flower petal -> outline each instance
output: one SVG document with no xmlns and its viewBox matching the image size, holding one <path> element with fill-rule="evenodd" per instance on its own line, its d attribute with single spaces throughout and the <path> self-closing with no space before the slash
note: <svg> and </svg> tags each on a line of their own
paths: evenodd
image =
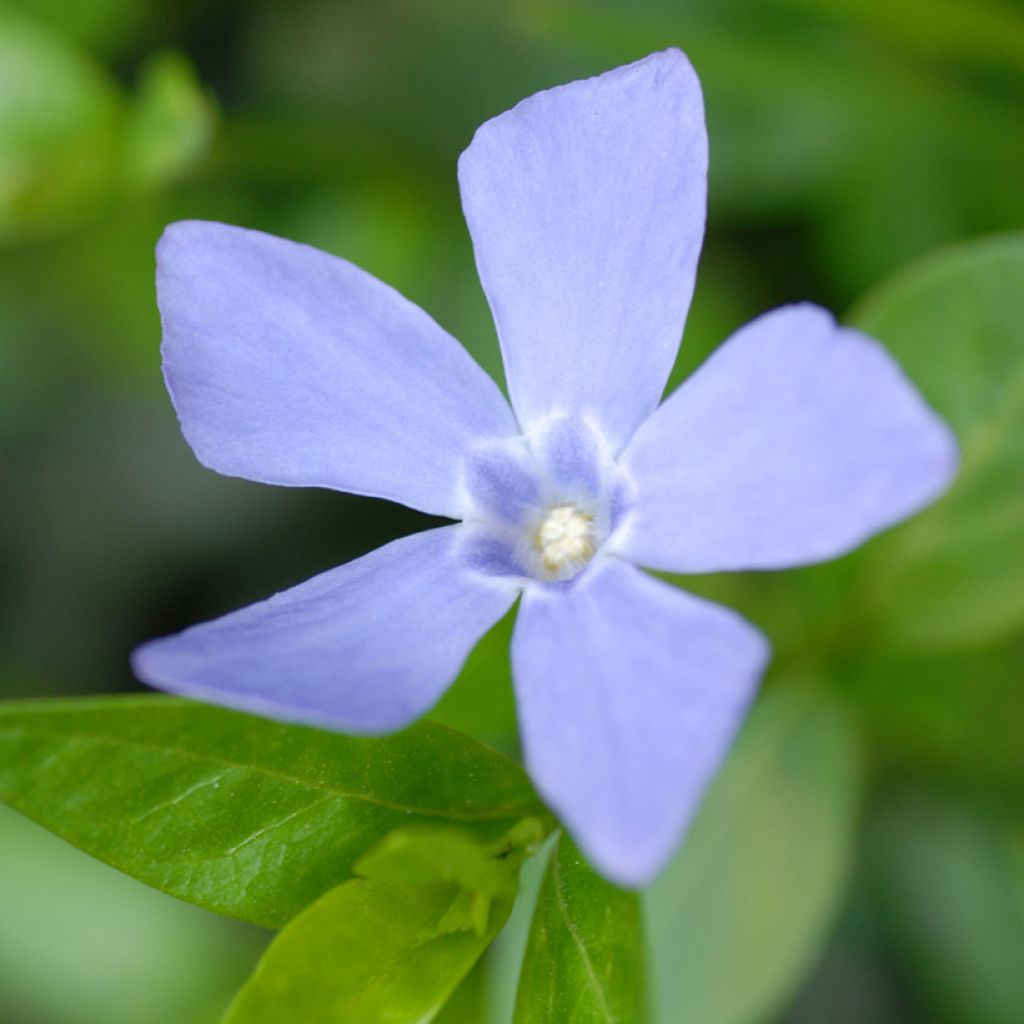
<svg viewBox="0 0 1024 1024">
<path fill-rule="evenodd" d="M 563 819 L 594 865 L 616 883 L 629 886 L 646 885 L 669 857 L 731 741 L 752 696 L 768 655 L 767 644 L 756 630 L 733 613 L 652 578 L 627 563 L 610 558 L 579 577 L 571 586 L 529 589 L 524 596 L 512 644 L 513 669 L 526 762 L 539 791 Z"/>
<path fill-rule="evenodd" d="M 675 572 L 770 569 L 816 562 L 838 556 L 931 502 L 948 486 L 957 466 L 956 444 L 948 428 L 924 402 L 894 361 L 877 342 L 853 330 L 838 327 L 828 312 L 808 304 L 776 309 L 739 330 L 638 429 L 622 460 L 637 487 L 627 527 L 613 540 L 616 553 L 648 567 Z"/>
<path fill-rule="evenodd" d="M 165 377 L 185 434 L 202 463 L 223 473 L 275 484 L 325 487 L 392 499 L 428 512 L 458 517 L 461 511 L 458 478 L 461 456 L 475 440 L 516 435 L 515 419 L 497 387 L 458 343 L 421 310 L 387 286 L 351 264 L 310 247 L 241 228 L 207 222 L 182 222 L 169 227 L 158 247 L 158 297 L 163 321 Z"/>
<path fill-rule="evenodd" d="M 478 639 L 508 610 L 518 593 L 515 587 L 470 571 L 459 556 L 459 526 L 448 526 L 406 537 L 262 602 L 172 636 L 147 643 L 137 650 L 132 661 L 138 677 L 151 685 L 187 696 L 279 719 L 357 733 L 387 732 L 404 726 L 428 710 L 452 682 Z"/>
<path fill-rule="evenodd" d="M 657 404 L 675 357 L 691 297 L 705 220 L 707 147 L 700 86 L 692 67 L 678 50 L 669 50 L 600 76 L 538 93 L 482 126 L 459 161 L 460 191 L 480 274 L 499 332 L 511 399 L 524 430 L 551 413 L 587 414 L 599 425 L 616 452 Z"/>
</svg>

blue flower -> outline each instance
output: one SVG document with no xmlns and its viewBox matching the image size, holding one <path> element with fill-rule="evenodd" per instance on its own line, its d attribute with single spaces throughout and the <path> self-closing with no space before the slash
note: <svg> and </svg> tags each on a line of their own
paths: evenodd
<svg viewBox="0 0 1024 1024">
<path fill-rule="evenodd" d="M 781 568 L 836 557 L 937 498 L 956 471 L 953 437 L 878 344 L 809 304 L 783 307 L 746 325 L 659 406 L 690 303 L 705 220 L 707 148 L 700 85 L 685 56 L 673 49 L 597 77 L 539 93 L 481 127 L 459 162 L 459 184 L 479 270 L 500 336 L 511 404 L 451 336 L 396 292 L 344 260 L 266 234 L 213 223 L 185 222 L 169 227 L 157 250 L 165 377 L 185 435 L 203 464 L 223 473 L 280 485 L 315 486 L 387 498 L 458 522 L 399 540 L 251 607 L 142 646 L 133 659 L 138 676 L 155 687 L 275 717 L 359 734 L 396 730 L 425 713 L 451 683 L 476 641 L 521 598 L 511 652 L 525 762 L 537 786 L 599 869 L 621 885 L 643 885 L 674 849 L 751 701 L 769 654 L 763 637 L 736 614 L 651 577 L 640 568 L 682 573 Z"/>
</svg>

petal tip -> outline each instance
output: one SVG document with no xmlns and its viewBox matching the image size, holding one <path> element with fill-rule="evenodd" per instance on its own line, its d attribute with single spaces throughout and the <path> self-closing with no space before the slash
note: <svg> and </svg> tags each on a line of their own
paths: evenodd
<svg viewBox="0 0 1024 1024">
<path fill-rule="evenodd" d="M 631 841 L 623 844 L 620 836 L 605 842 L 574 834 L 575 840 L 589 862 L 605 879 L 622 888 L 630 890 L 640 890 L 651 884 L 666 866 L 680 844 L 685 834 L 685 827 L 668 839 L 661 837 L 656 841 Z"/>
</svg>

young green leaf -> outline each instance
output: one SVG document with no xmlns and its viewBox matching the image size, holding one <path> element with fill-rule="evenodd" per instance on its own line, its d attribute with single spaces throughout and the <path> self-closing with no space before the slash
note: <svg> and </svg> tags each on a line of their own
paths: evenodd
<svg viewBox="0 0 1024 1024">
<path fill-rule="evenodd" d="M 353 874 L 354 862 L 395 827 L 417 825 L 456 825 L 482 841 L 497 841 L 525 816 L 541 813 L 527 778 L 512 761 L 462 735 L 425 722 L 392 737 L 354 738 L 275 722 L 184 701 L 154 696 L 12 703 L 0 706 L 0 798 L 92 855 L 174 896 L 225 914 L 275 928 Z"/>
<path fill-rule="evenodd" d="M 488 897 L 512 895 L 516 890 L 518 869 L 524 858 L 536 850 L 544 834 L 541 822 L 538 818 L 525 818 L 498 840 L 483 840 L 464 828 L 439 825 L 418 825 L 395 829 L 357 862 L 356 871 L 360 876 L 399 885 L 412 885 L 437 882 L 452 882 L 471 892 Z"/>
<path fill-rule="evenodd" d="M 703 1024 L 738 1024 L 769 1019 L 809 968 L 842 897 L 855 834 L 860 780 L 860 753 L 856 735 L 842 705 L 828 695 L 792 686 L 771 691 L 759 700 L 720 776 L 716 780 L 676 859 L 645 894 L 650 927 L 657 1019 L 665 1024 L 691 1020 Z"/>
<path fill-rule="evenodd" d="M 1019 441 L 1024 432 L 1024 235 L 1016 234 L 976 242 L 933 257 L 897 277 L 866 300 L 853 317 L 856 325 L 883 340 L 936 410 L 950 422 L 961 444 L 961 471 L 945 499 L 875 545 L 864 575 L 878 609 L 878 627 L 890 645 L 908 648 L 949 648 L 976 644 L 1008 636 L 1024 622 L 1024 529 L 1024 448 Z"/>
<path fill-rule="evenodd" d="M 334 1024 L 345 1020 L 362 1024 L 417 1024 L 431 1020 L 478 959 L 506 919 L 511 906 L 509 897 L 490 904 L 484 929 L 451 926 L 453 912 L 465 897 L 465 891 L 453 884 L 439 883 L 422 886 L 398 886 L 372 880 L 354 879 L 328 893 L 296 917 L 278 936 L 226 1015 L 222 1024 Z"/>
<path fill-rule="evenodd" d="M 565 1024 L 641 1024 L 648 1019 L 643 929 L 639 896 L 615 887 L 592 871 L 568 839 L 563 834 L 552 851 L 537 904 L 522 969 L 515 1010 L 514 1024 L 547 1024 L 553 1020 Z"/>
</svg>

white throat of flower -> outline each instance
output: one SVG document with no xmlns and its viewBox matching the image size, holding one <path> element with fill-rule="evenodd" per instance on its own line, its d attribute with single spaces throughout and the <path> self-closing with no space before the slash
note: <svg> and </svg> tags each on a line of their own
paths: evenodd
<svg viewBox="0 0 1024 1024">
<path fill-rule="evenodd" d="M 479 572 L 557 584 L 571 580 L 601 557 L 601 549 L 622 517 L 629 499 L 628 482 L 617 466 L 599 432 L 584 419 L 553 415 L 525 435 L 484 444 L 467 453 L 462 480 L 467 510 L 463 536 L 467 561 Z"/>
<path fill-rule="evenodd" d="M 574 505 L 562 504 L 549 509 L 533 536 L 533 546 L 544 567 L 553 578 L 559 579 L 576 574 L 593 556 L 597 548 L 598 540 L 596 536 L 593 516 Z"/>
</svg>

